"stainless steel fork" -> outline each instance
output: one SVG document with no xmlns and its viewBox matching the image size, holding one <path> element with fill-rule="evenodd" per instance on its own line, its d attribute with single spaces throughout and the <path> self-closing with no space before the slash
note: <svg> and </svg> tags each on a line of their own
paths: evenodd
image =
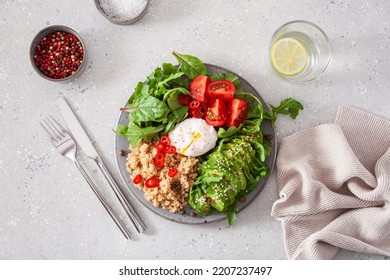
<svg viewBox="0 0 390 280">
<path fill-rule="evenodd" d="M 43 119 L 43 122 L 39 122 L 49 137 L 50 140 L 56 149 L 58 153 L 72 160 L 75 164 L 90 186 L 93 191 L 117 225 L 127 239 L 131 238 L 131 234 L 125 225 L 120 218 L 116 214 L 95 184 L 76 158 L 77 147 L 74 140 L 66 130 L 51 116 Z"/>
</svg>

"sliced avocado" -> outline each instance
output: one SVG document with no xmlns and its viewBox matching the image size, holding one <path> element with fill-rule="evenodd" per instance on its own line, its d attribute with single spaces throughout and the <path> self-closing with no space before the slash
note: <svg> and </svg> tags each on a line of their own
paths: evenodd
<svg viewBox="0 0 390 280">
<path fill-rule="evenodd" d="M 200 214 L 204 216 L 210 215 L 213 211 L 213 207 L 209 204 L 206 198 L 206 194 L 203 192 L 202 188 L 198 187 L 195 186 L 190 189 L 189 198 L 189 205 L 193 208 Z"/>
<path fill-rule="evenodd" d="M 228 182 L 231 189 L 233 185 L 234 194 L 233 192 L 233 199 L 237 193 L 242 189 L 245 189 L 246 185 L 246 180 L 244 175 L 238 163 L 226 157 L 221 153 L 215 153 L 212 158 L 209 159 L 208 164 L 203 167 L 203 171 L 216 177 L 222 177 L 222 179 Z M 231 201 L 231 197 L 229 195 L 230 199 Z"/>
<path fill-rule="evenodd" d="M 204 190 L 208 198 L 210 198 L 210 205 L 214 207 L 217 211 L 222 212 L 229 206 L 229 200 L 228 196 L 223 190 L 223 186 L 221 186 L 221 182 L 217 182 L 219 183 L 207 185 Z"/>
<path fill-rule="evenodd" d="M 248 134 L 240 131 L 232 137 L 221 139 L 215 151 L 211 152 L 202 162 L 199 169 L 199 176 L 190 192 L 190 205 L 201 214 L 204 215 L 211 212 L 210 207 L 220 212 L 226 212 L 229 207 L 235 203 L 235 199 L 248 194 L 255 188 L 262 177 L 270 173 L 263 161 L 269 153 L 269 145 L 263 143 L 263 138 L 261 132 Z"/>
</svg>

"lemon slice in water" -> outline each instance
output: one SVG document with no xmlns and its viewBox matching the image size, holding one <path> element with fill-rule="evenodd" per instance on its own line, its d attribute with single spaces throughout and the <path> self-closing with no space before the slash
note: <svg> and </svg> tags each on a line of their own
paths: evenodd
<svg viewBox="0 0 390 280">
<path fill-rule="evenodd" d="M 302 72 L 306 67 L 308 60 L 308 55 L 307 51 L 305 47 L 301 42 L 296 39 L 292 38 L 283 38 L 275 42 L 271 49 L 271 61 L 276 71 L 285 76 L 293 76 L 298 74 Z"/>
</svg>

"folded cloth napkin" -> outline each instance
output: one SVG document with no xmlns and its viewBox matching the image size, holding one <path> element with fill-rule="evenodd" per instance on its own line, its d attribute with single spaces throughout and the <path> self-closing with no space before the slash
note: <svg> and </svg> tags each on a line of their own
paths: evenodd
<svg viewBox="0 0 390 280">
<path fill-rule="evenodd" d="M 341 105 L 334 124 L 324 124 L 294 134 L 283 139 L 278 154 L 276 165 L 280 199 L 275 202 L 272 209 L 272 215 L 282 222 L 287 256 L 291 259 L 332 259 L 340 248 L 358 252 L 390 256 L 390 122 L 354 108 Z"/>
</svg>

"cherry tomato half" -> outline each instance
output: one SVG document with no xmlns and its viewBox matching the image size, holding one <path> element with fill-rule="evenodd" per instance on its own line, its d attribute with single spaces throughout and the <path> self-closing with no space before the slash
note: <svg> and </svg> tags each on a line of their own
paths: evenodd
<svg viewBox="0 0 390 280">
<path fill-rule="evenodd" d="M 225 123 L 227 115 L 227 111 L 226 107 L 224 103 L 221 99 L 213 99 L 209 101 L 208 106 L 205 117 L 205 121 L 210 125 L 215 126 L 221 126 Z"/>
<path fill-rule="evenodd" d="M 210 84 L 210 78 L 206 76 L 202 75 L 198 75 L 200 76 L 196 76 L 190 85 L 190 92 L 192 97 L 196 100 L 200 102 L 205 103 L 207 102 L 205 95 L 207 88 L 209 82 Z"/>
<path fill-rule="evenodd" d="M 175 154 L 176 152 L 176 148 L 177 147 L 173 146 L 170 145 L 166 147 L 166 153 L 169 154 Z"/>
<path fill-rule="evenodd" d="M 170 170 L 169 168 L 168 175 L 170 177 L 174 177 L 178 172 L 177 168 L 171 168 Z"/>
<path fill-rule="evenodd" d="M 217 80 L 210 83 L 207 88 L 207 98 L 212 99 L 221 99 L 225 102 L 229 102 L 233 100 L 234 94 L 236 90 L 234 84 L 227 80 Z"/>
<path fill-rule="evenodd" d="M 189 105 L 193 100 L 193 99 L 190 95 L 186 94 L 180 94 L 178 99 L 179 99 L 180 102 L 185 105 Z"/>
<path fill-rule="evenodd" d="M 142 180 L 143 178 L 141 174 L 138 174 L 134 177 L 133 182 L 135 184 L 139 184 Z"/>
<path fill-rule="evenodd" d="M 226 125 L 229 127 L 233 126 L 238 127 L 243 123 L 247 115 L 248 110 L 248 106 L 247 102 L 241 99 L 235 98 L 228 104 L 227 115 Z"/>
<path fill-rule="evenodd" d="M 161 136 L 160 141 L 161 142 L 165 143 L 167 146 L 171 144 L 171 141 L 168 135 L 166 134 L 165 134 Z"/>
<path fill-rule="evenodd" d="M 156 167 L 160 168 L 164 167 L 165 161 L 165 157 L 163 153 L 157 153 L 155 157 L 154 158 L 154 163 Z"/>
<path fill-rule="evenodd" d="M 160 153 L 165 153 L 167 145 L 166 144 L 166 143 L 159 141 L 156 145 L 157 152 Z"/>
<path fill-rule="evenodd" d="M 154 188 L 159 187 L 160 181 L 158 178 L 152 177 L 153 178 L 148 178 L 145 182 L 145 187 L 148 188 Z"/>
</svg>

